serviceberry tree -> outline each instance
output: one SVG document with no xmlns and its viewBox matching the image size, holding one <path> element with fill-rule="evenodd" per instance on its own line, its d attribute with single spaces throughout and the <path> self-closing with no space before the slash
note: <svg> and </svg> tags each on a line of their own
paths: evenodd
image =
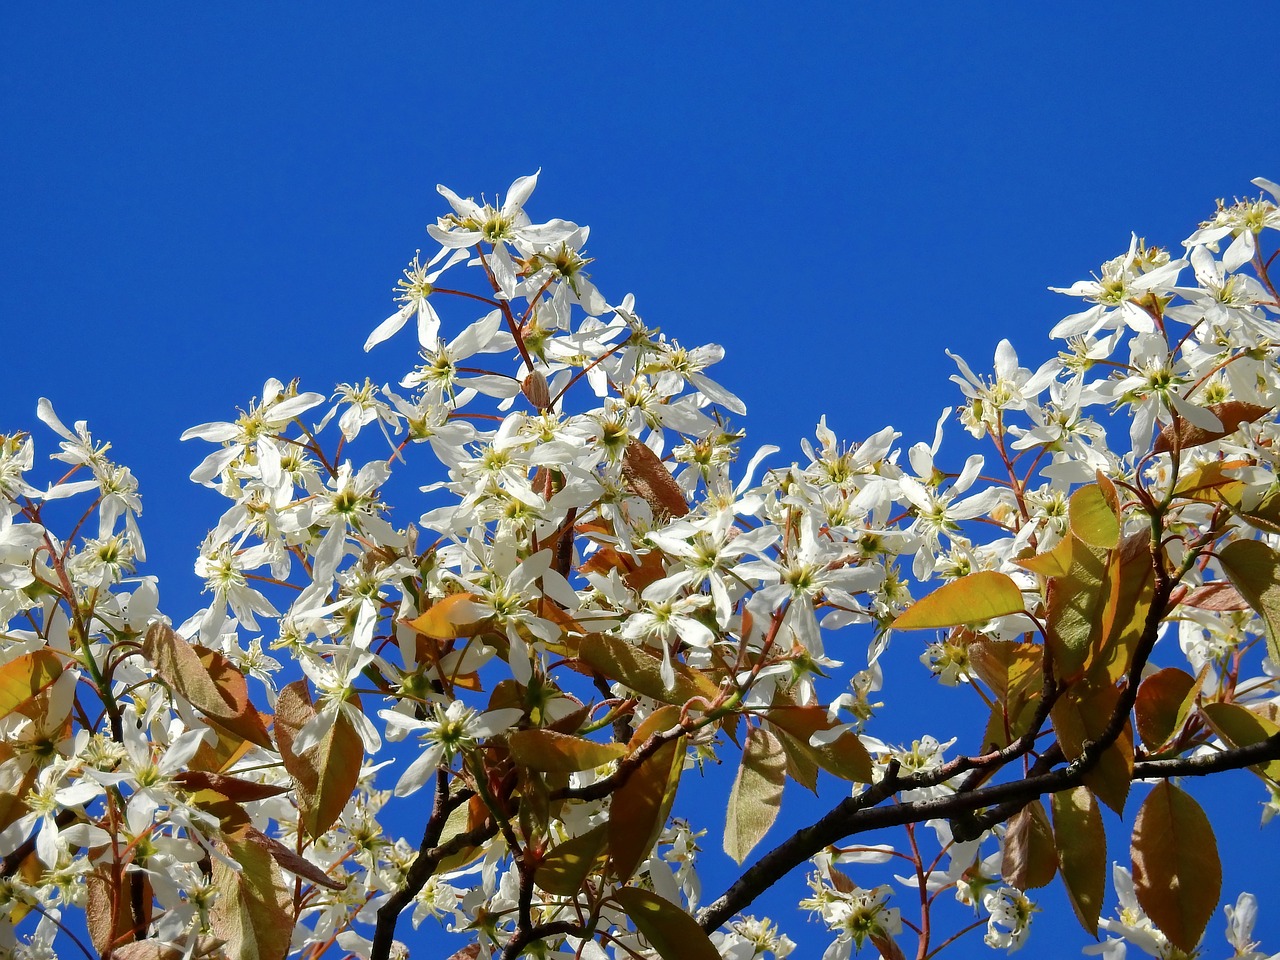
<svg viewBox="0 0 1280 960">
<path fill-rule="evenodd" d="M 865 950 L 923 960 L 971 937 L 1012 952 L 1032 929 L 1033 891 L 1059 880 L 1096 953 L 1120 958 L 1127 943 L 1165 959 L 1194 955 L 1223 896 L 1214 829 L 1194 795 L 1196 778 L 1247 767 L 1260 777 L 1265 820 L 1280 808 L 1279 304 L 1265 231 L 1280 229 L 1279 186 L 1258 179 L 1263 196 L 1220 206 L 1175 255 L 1136 239 L 1093 278 L 1059 290 L 1085 305 L 1051 329 L 1063 351 L 1033 372 L 1003 340 L 988 374 L 957 358 L 958 423 L 982 452 L 952 454 L 941 442 L 949 410 L 932 441 L 904 445 L 893 427 L 844 443 L 822 422 L 797 463 L 763 468 L 776 449 L 744 450 L 741 400 L 710 376 L 720 346 L 687 347 L 645 325 L 630 294 L 612 302 L 590 282 L 586 227 L 526 215 L 535 175 L 488 204 L 439 189 L 450 210 L 427 230 L 439 250 L 414 256 L 398 285 L 397 307 L 364 344 L 411 343 L 419 355 L 398 385 L 341 384 L 328 396 L 273 379 L 235 419 L 193 427 L 184 436 L 214 445 L 191 479 L 227 498 L 194 561 L 210 603 L 191 614 L 162 613 L 157 580 L 145 574 L 137 482 L 80 421 L 69 429 L 44 399 L 36 414 L 58 437 L 57 470 L 38 469 L 32 436 L 0 435 L 0 949 L 7 957 L 216 958 L 354 957 L 783 958 L 794 948 L 777 902 L 760 918 L 760 897 L 791 871 L 806 872 L 811 894 L 799 903 L 831 931 L 826 960 Z M 960 730 L 965 713 L 946 710 L 907 747 L 877 739 L 882 652 L 905 631 L 924 631 L 926 674 L 894 683 L 966 688 L 981 702 L 983 721 Z M 712 759 L 737 769 L 729 794 L 701 804 L 702 824 L 670 816 L 691 770 Z M 704 836 L 746 869 L 708 900 L 698 878 L 698 839 Z M 810 790 L 828 801 L 825 814 L 797 830 L 776 829 L 783 790 Z M 1235 957 L 1262 958 L 1251 938 L 1256 903 L 1246 892 L 1225 909 Z M 856 670 L 827 655 L 835 631 L 859 638 Z M 1108 879 L 1121 908 L 1107 919 Z"/>
</svg>

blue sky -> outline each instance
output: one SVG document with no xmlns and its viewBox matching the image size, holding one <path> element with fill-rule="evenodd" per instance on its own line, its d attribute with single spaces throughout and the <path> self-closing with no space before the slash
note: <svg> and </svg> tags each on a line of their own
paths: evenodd
<svg viewBox="0 0 1280 960">
<path fill-rule="evenodd" d="M 273 375 L 324 392 L 336 382 L 397 377 L 409 358 L 390 349 L 363 355 L 364 336 L 391 311 L 391 288 L 443 205 L 436 182 L 467 195 L 503 191 L 516 176 L 543 169 L 530 213 L 591 224 L 594 279 L 611 302 L 632 290 L 644 319 L 685 343 L 722 342 L 729 352 L 718 376 L 748 403 L 749 444 L 778 443 L 790 457 L 823 412 L 840 435 L 859 439 L 892 422 L 908 441 L 930 438 L 940 408 L 955 401 L 947 346 L 981 370 L 1006 335 L 1031 367 L 1052 353 L 1046 332 L 1072 305 L 1045 290 L 1078 279 L 1127 247 L 1130 231 L 1175 247 L 1221 196 L 1249 193 L 1252 176 L 1280 179 L 1279 52 L 1262 31 L 1274 11 L 1262 3 L 1177 3 L 1159 5 L 891 3 L 516 5 L 174 3 L 64 8 L 8 5 L 0 16 L 0 320 L 6 361 L 0 430 L 32 429 L 47 452 L 54 444 L 34 416 L 36 398 L 48 395 L 65 421 L 83 418 L 141 478 L 149 552 L 169 614 L 180 620 L 199 602 L 191 562 L 220 505 L 184 480 L 206 451 L 176 439 L 188 425 L 227 418 Z M 1248 857 L 1234 860 L 1223 893 L 1258 892 L 1269 946 L 1280 950 L 1280 896 L 1273 892 L 1280 826 L 1258 833 L 1256 787 L 1240 778 L 1217 803 Z M 1041 950 L 1057 930 L 1082 943 L 1075 921 L 1060 909 L 1037 920 Z M 784 926 L 799 940 L 804 920 L 783 914 Z M 985 954 L 976 941 L 953 955 Z M 1209 930 L 1217 954 L 1221 923 Z"/>
</svg>

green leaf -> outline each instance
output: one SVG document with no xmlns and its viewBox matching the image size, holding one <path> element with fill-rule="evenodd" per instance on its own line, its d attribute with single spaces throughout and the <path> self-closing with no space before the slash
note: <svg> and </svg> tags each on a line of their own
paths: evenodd
<svg viewBox="0 0 1280 960">
<path fill-rule="evenodd" d="M 1280 557 L 1266 544 L 1256 540 L 1238 540 L 1228 544 L 1218 552 L 1218 556 L 1224 572 L 1240 594 L 1262 618 L 1265 626 L 1268 655 L 1273 663 L 1280 664 Z"/>
<path fill-rule="evenodd" d="M 1092 652 L 1100 646 L 1101 625 L 1106 595 L 1103 584 L 1106 571 L 1106 551 L 1089 546 L 1080 540 L 1073 540 L 1072 556 L 1068 574 L 1050 579 L 1047 594 L 1047 644 L 1052 655 L 1056 674 L 1061 679 L 1070 680 L 1080 676 Z"/>
<path fill-rule="evenodd" d="M 633 887 L 627 887 L 616 891 L 614 899 L 631 920 L 637 930 L 663 960 L 720 960 L 721 955 L 707 935 L 686 910 L 649 891 Z"/>
<path fill-rule="evenodd" d="M 812 758 L 819 766 L 836 776 L 855 783 L 870 783 L 873 779 L 873 764 L 870 755 L 854 731 L 844 731 L 834 741 L 815 746 L 810 743 L 811 737 L 818 732 L 831 730 L 833 726 L 824 707 L 776 705 L 763 714 L 765 719 L 792 738 L 791 743 L 796 750 Z"/>
<path fill-rule="evenodd" d="M 602 823 L 582 834 L 567 840 L 551 849 L 535 870 L 534 878 L 536 883 L 545 890 L 557 896 L 572 897 L 580 891 L 587 877 L 603 866 L 608 824 Z"/>
<path fill-rule="evenodd" d="M 711 700 L 719 695 L 719 687 L 707 676 L 678 661 L 673 661 L 674 681 L 672 687 L 667 688 L 661 676 L 662 664 L 661 659 L 622 639 L 595 633 L 584 639 L 580 644 L 579 657 L 602 675 L 617 681 L 646 696 L 664 703 L 683 704 L 697 697 Z"/>
<path fill-rule="evenodd" d="M 1053 833 L 1041 802 L 1035 799 L 1009 820 L 1004 840 L 1004 851 L 1002 871 L 1004 878 L 1012 885 L 1023 891 L 1044 887 L 1054 879 L 1058 865 Z"/>
<path fill-rule="evenodd" d="M 1217 907 L 1221 889 L 1222 876 L 1216 841 L 1210 821 L 1196 802 L 1182 790 L 1165 781 L 1156 786 L 1141 807 L 1136 818 L 1131 846 L 1134 887 L 1140 905 L 1173 945 L 1188 954 L 1194 951 Z"/>
<path fill-rule="evenodd" d="M 151 626 L 143 640 L 142 652 L 169 686 L 215 724 L 242 739 L 269 749 L 274 747 L 261 715 L 249 700 L 245 678 L 235 665 L 219 652 L 188 643 L 166 624 L 156 623 Z"/>
<path fill-rule="evenodd" d="M 542 772 L 573 772 L 590 770 L 620 758 L 628 752 L 625 745 L 614 743 L 601 743 L 544 729 L 528 729 L 509 734 L 507 740 L 512 758 L 517 764 Z"/>
<path fill-rule="evenodd" d="M 1104 827 L 1099 808 L 1091 792 L 1084 786 L 1053 794 L 1052 803 L 1054 833 L 1063 883 L 1076 916 L 1087 933 L 1098 938 L 1098 924 L 1106 886 L 1107 856 Z"/>
<path fill-rule="evenodd" d="M 1016 583 L 1007 575 L 993 571 L 980 571 L 950 582 L 915 603 L 894 621 L 891 628 L 901 630 L 932 629 L 983 623 L 995 618 L 1021 612 L 1026 608 L 1023 597 Z"/>
<path fill-rule="evenodd" d="M 752 727 L 748 732 L 740 766 L 730 794 L 722 849 L 740 865 L 774 823 L 779 812 L 786 775 L 786 758 L 779 738 L 763 727 Z"/>
<path fill-rule="evenodd" d="M 1149 751 L 1156 752 L 1177 733 L 1180 708 L 1195 685 L 1195 678 L 1181 669 L 1171 667 L 1163 669 L 1147 677 L 1139 687 L 1135 704 L 1138 733 Z"/>
<path fill-rule="evenodd" d="M 1089 546 L 1111 550 L 1118 544 L 1120 535 L 1120 524 L 1114 508 L 1099 485 L 1091 484 L 1075 491 L 1070 498 L 1068 506 L 1069 525 L 1072 534 Z"/>
<path fill-rule="evenodd" d="M 336 821 L 355 789 L 364 755 L 362 741 L 347 717 L 340 712 L 333 726 L 317 745 L 299 756 L 291 747 L 300 729 L 315 716 L 305 681 L 299 680 L 282 689 L 277 699 L 275 733 L 283 763 L 296 785 L 301 824 L 307 834 L 316 839 L 322 837 Z"/>
<path fill-rule="evenodd" d="M 219 858 L 212 860 L 212 885 L 218 895 L 209 908 L 209 922 L 214 933 L 226 942 L 226 953 L 241 960 L 284 960 L 289 951 L 294 922 L 290 889 L 261 835 L 253 831 L 245 831 L 238 836 L 226 839 L 224 852 L 241 865 L 238 871 Z"/>
<path fill-rule="evenodd" d="M 680 736 L 662 744 L 639 764 L 613 794 L 608 825 L 609 864 L 611 875 L 620 881 L 629 879 L 652 850 L 666 822 L 683 769 L 686 738 Z M 678 708 L 670 707 L 656 713 L 671 712 L 657 722 L 652 714 L 638 730 L 630 745 L 633 750 L 653 733 L 670 728 L 678 717 Z"/>
<path fill-rule="evenodd" d="M 1243 747 L 1264 741 L 1280 733 L 1280 726 L 1268 719 L 1238 704 L 1230 703 L 1211 703 L 1201 707 L 1202 712 L 1216 734 L 1232 747 Z M 1252 769 L 1275 781 L 1280 782 L 1280 760 L 1273 760 L 1266 763 L 1255 765 Z"/>
<path fill-rule="evenodd" d="M 1182 476 L 1173 491 L 1175 495 L 1209 502 L 1220 502 L 1236 506 L 1245 487 L 1235 471 L 1248 466 L 1250 462 L 1242 459 L 1210 461 L 1195 468 Z"/>
<path fill-rule="evenodd" d="M 1052 549 L 1036 555 L 1013 561 L 1019 566 L 1031 572 L 1047 578 L 1065 575 L 1069 571 L 1072 553 L 1072 537 L 1063 537 Z"/>
<path fill-rule="evenodd" d="M 63 671 L 58 655 L 52 650 L 45 648 L 18 657 L 0 666 L 0 717 L 4 717 L 51 685 Z"/>
</svg>

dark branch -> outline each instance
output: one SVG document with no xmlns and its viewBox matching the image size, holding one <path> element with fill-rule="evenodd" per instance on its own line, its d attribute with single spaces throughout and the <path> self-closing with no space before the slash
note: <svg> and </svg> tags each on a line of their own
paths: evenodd
<svg viewBox="0 0 1280 960">
<path fill-rule="evenodd" d="M 698 913 L 698 922 L 705 931 L 715 930 L 789 872 L 829 846 L 860 833 L 938 818 L 947 819 L 997 804 L 1018 802 L 1023 806 L 1040 796 L 1080 785 L 1088 767 L 1075 763 L 1057 770 L 969 792 L 882 807 L 874 806 L 889 796 L 918 785 L 915 777 L 901 778 L 886 787 L 887 779 L 858 795 L 847 799 L 813 824 L 796 832 L 753 865 L 718 899 Z M 1133 780 L 1162 779 L 1181 776 L 1201 776 L 1280 759 L 1280 734 L 1252 745 L 1203 756 L 1142 761 L 1134 763 Z"/>
<path fill-rule="evenodd" d="M 445 856 L 437 845 L 446 822 L 451 811 L 469 798 L 469 791 L 464 791 L 453 797 L 449 795 L 447 771 L 442 770 L 437 772 L 435 800 L 432 813 L 427 822 L 418 854 L 407 872 L 403 886 L 392 894 L 379 909 L 371 949 L 371 960 L 388 960 L 394 941 L 395 928 L 399 915 L 422 889 Z M 445 846 L 452 846 L 460 837 Z"/>
</svg>

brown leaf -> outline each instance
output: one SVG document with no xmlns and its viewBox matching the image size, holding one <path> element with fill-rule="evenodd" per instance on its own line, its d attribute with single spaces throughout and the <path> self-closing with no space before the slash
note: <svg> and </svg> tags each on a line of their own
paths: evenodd
<svg viewBox="0 0 1280 960">
<path fill-rule="evenodd" d="M 362 741 L 349 720 L 341 712 L 330 730 L 315 747 L 301 755 L 295 754 L 292 745 L 297 733 L 315 715 L 305 681 L 299 680 L 282 689 L 277 699 L 275 732 L 284 766 L 296 782 L 301 824 L 309 836 L 317 839 L 326 833 L 339 816 L 355 789 L 364 755 Z"/>
<path fill-rule="evenodd" d="M 321 868 L 274 838 L 269 836 L 254 828 L 250 828 L 250 833 L 256 841 L 264 845 L 276 863 L 285 870 L 302 879 L 331 890 L 344 890 L 347 884 L 345 880 L 338 880 L 324 872 Z"/>
<path fill-rule="evenodd" d="M 1186 606 L 1213 611 L 1236 611 L 1249 609 L 1249 604 L 1228 581 L 1214 581 L 1200 586 L 1186 594 L 1180 602 Z"/>
<path fill-rule="evenodd" d="M 1052 706 L 1051 715 L 1060 746 L 1068 760 L 1075 760 L 1082 751 L 1085 743 L 1097 740 L 1104 731 L 1119 699 L 1119 689 L 1109 685 L 1091 686 L 1081 682 L 1070 686 Z M 1102 753 L 1096 765 L 1085 774 L 1085 784 L 1106 804 L 1121 815 L 1130 789 L 1133 767 L 1133 748 L 1131 727 L 1127 724 L 1116 741 Z"/>
<path fill-rule="evenodd" d="M 1009 820 L 1004 841 L 1003 876 L 1012 885 L 1023 892 L 1045 886 L 1053 880 L 1058 866 L 1053 834 L 1045 811 L 1039 800 L 1035 800 Z"/>
<path fill-rule="evenodd" d="M 144 882 L 141 899 L 144 905 L 143 930 L 151 921 L 153 898 L 151 891 L 140 873 L 121 870 L 115 878 L 107 865 L 100 865 L 85 876 L 86 893 L 85 914 L 86 924 L 92 944 L 99 953 L 106 954 L 116 945 L 132 942 L 139 932 L 133 913 L 133 888 L 135 883 Z"/>
<path fill-rule="evenodd" d="M 1214 441 L 1233 434 L 1243 424 L 1256 421 L 1270 412 L 1272 408 L 1240 401 L 1230 401 L 1211 405 L 1206 408 L 1215 415 L 1222 424 L 1222 430 L 1211 430 L 1193 425 L 1175 413 L 1172 423 L 1161 431 L 1153 446 L 1153 453 L 1166 453 L 1175 449 L 1182 450 Z"/>
<path fill-rule="evenodd" d="M 814 733 L 829 731 L 835 726 L 828 718 L 826 709 L 815 705 L 808 706 L 776 705 L 763 714 L 764 718 L 777 729 L 790 736 L 794 748 L 812 757 L 819 766 L 836 776 L 855 783 L 870 783 L 873 779 L 873 762 L 864 745 L 852 730 L 843 731 L 834 741 L 815 746 L 809 742 Z"/>
<path fill-rule="evenodd" d="M 658 520 L 663 521 L 684 516 L 690 511 L 683 493 L 657 455 L 639 440 L 631 437 L 624 452 L 622 466 L 623 480 L 630 491 L 646 500 Z"/>
<path fill-rule="evenodd" d="M 156 622 L 148 631 L 142 644 L 143 652 L 158 673 L 176 692 L 217 725 L 238 736 L 259 746 L 271 748 L 273 744 L 260 714 L 250 701 L 244 675 L 225 657 L 216 651 L 188 643 L 166 624 Z"/>
<path fill-rule="evenodd" d="M 1200 709 L 1215 733 L 1230 747 L 1239 748 L 1262 742 L 1280 733 L 1280 728 L 1273 718 L 1264 716 L 1237 703 L 1209 703 Z M 1256 772 L 1273 780 L 1280 780 L 1280 760 L 1272 760 L 1250 768 Z"/>
<path fill-rule="evenodd" d="M 1141 531 L 1124 538 L 1108 556 L 1104 586 L 1106 600 L 1101 612 L 1099 644 L 1088 668 L 1095 676 L 1102 672 L 1108 682 L 1115 683 L 1127 674 L 1138 642 L 1143 634 L 1155 591 L 1154 572 L 1150 556 L 1150 532 Z"/>
<path fill-rule="evenodd" d="M 682 705 L 697 697 L 712 699 L 718 695 L 720 689 L 707 675 L 677 660 L 672 661 L 674 679 L 671 687 L 667 688 L 661 676 L 662 662 L 660 658 L 622 639 L 602 634 L 592 634 L 582 641 L 579 648 L 580 658 L 605 677 L 618 681 L 644 695 L 663 702 Z"/>
<path fill-rule="evenodd" d="M 185 938 L 170 942 L 151 940 L 129 943 L 116 948 L 111 955 L 113 960 L 204 960 L 215 957 L 225 957 L 220 948 L 224 945 L 224 941 L 214 937 L 202 935 L 198 937 L 192 950 L 188 951 L 188 943 Z"/>
<path fill-rule="evenodd" d="M 666 822 L 683 769 L 685 738 L 681 736 L 661 745 L 640 764 L 614 793 L 610 805 L 608 835 L 609 866 L 612 877 L 624 881 L 630 879 L 650 852 Z"/>
<path fill-rule="evenodd" d="M 551 404 L 548 382 L 541 372 L 534 370 L 528 374 L 522 382 L 521 387 L 523 394 L 533 407 L 540 411 L 548 409 Z"/>
<path fill-rule="evenodd" d="M 995 700 L 984 738 L 984 747 L 1002 748 L 1026 732 L 1035 714 L 1043 684 L 1043 649 L 1036 644 L 1007 641 L 983 641 L 968 645 L 970 663 L 978 677 L 992 689 Z"/>
<path fill-rule="evenodd" d="M 210 790 L 238 803 L 248 802 L 281 795 L 288 792 L 288 787 L 252 782 L 228 775 L 214 772 L 187 770 L 175 774 L 173 778 L 182 788 L 191 792 Z"/>
<path fill-rule="evenodd" d="M 283 960 L 288 954 L 294 923 L 290 889 L 261 834 L 251 830 L 240 837 L 228 839 L 221 852 L 240 863 L 237 871 L 218 857 L 212 861 L 212 884 L 218 895 L 209 909 L 209 922 L 214 933 L 226 942 L 228 955 L 241 960 Z"/>
<path fill-rule="evenodd" d="M 1182 670 L 1173 667 L 1163 669 L 1147 677 L 1140 685 L 1135 703 L 1135 711 L 1138 733 L 1149 751 L 1156 752 L 1177 733 L 1180 709 L 1195 685 L 1195 678 Z"/>
<path fill-rule="evenodd" d="M 1215 836 L 1210 821 L 1196 802 L 1181 789 L 1164 780 L 1156 786 L 1141 807 L 1135 820 L 1131 846 L 1134 888 L 1140 905 L 1173 945 L 1188 954 L 1194 951 L 1218 905 L 1222 878 Z"/>
<path fill-rule="evenodd" d="M 627 751 L 625 745 L 613 743 L 601 743 L 544 729 L 528 729 L 514 732 L 508 735 L 507 740 L 512 759 L 518 764 L 543 772 L 572 772 L 589 770 L 621 758 Z"/>
</svg>

